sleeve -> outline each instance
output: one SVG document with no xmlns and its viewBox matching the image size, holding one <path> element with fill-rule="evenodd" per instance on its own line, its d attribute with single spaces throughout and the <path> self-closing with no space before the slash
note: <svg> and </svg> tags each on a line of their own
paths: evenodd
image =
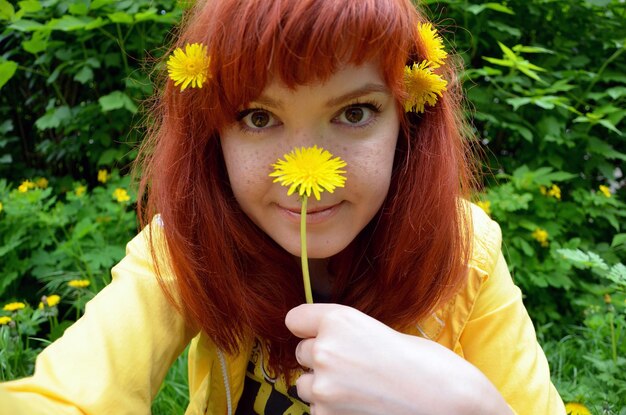
<svg viewBox="0 0 626 415">
<path fill-rule="evenodd" d="M 534 327 L 522 301 L 521 291 L 513 282 L 500 248 L 500 229 L 496 223 L 486 218 L 488 232 L 497 236 L 486 240 L 497 241 L 489 245 L 486 251 L 489 265 L 487 271 L 479 273 L 482 280 L 468 320 L 459 339 L 464 357 L 483 372 L 501 393 L 515 413 L 519 415 L 565 415 L 565 410 L 562 400 L 551 381 L 547 359 L 536 338 Z M 475 224 L 475 231 L 480 231 Z"/>
<path fill-rule="evenodd" d="M 156 279 L 148 243 L 147 231 L 144 230 L 127 245 L 126 256 L 112 271 L 112 282 L 87 304 L 84 316 L 66 330 L 63 336 L 43 350 L 37 359 L 34 376 L 0 384 L 0 407 L 4 413 L 33 415 L 44 414 L 150 414 L 151 403 L 172 363 L 183 350 L 193 335 L 181 316 L 167 301 Z"/>
</svg>

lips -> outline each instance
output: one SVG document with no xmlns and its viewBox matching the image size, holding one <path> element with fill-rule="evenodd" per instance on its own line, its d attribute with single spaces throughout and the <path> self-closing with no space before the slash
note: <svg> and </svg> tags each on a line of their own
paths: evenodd
<svg viewBox="0 0 626 415">
<path fill-rule="evenodd" d="M 320 206 L 310 207 L 307 209 L 306 222 L 312 225 L 324 222 L 336 214 L 342 206 L 344 202 L 341 202 L 334 205 L 328 206 Z M 286 207 L 277 205 L 278 209 L 291 221 L 300 223 L 301 217 L 301 207 Z"/>
</svg>

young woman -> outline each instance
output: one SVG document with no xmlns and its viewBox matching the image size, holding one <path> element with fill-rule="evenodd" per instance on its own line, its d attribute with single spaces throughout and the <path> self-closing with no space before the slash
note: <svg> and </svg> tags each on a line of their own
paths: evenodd
<svg viewBox="0 0 626 415">
<path fill-rule="evenodd" d="M 565 414 L 563 404 L 550 380 L 548 365 L 502 255 L 499 227 L 466 200 L 472 185 L 472 162 L 460 106 L 461 95 L 452 57 L 445 54 L 440 38 L 409 0 L 200 0 L 184 19 L 173 56 L 168 60 L 169 76 L 155 108 L 155 121 L 140 158 L 143 230 L 128 246 L 127 255 L 113 270 L 113 282 L 89 303 L 83 317 L 39 356 L 34 376 L 0 385 L 0 408 L 9 414 L 146 414 L 171 363 L 191 341 L 189 357 L 190 414 Z M 315 304 L 305 304 L 300 265 L 300 199 L 269 177 L 274 162 L 293 149 L 320 147 L 345 160 L 345 186 L 310 199 L 305 222 Z"/>
</svg>

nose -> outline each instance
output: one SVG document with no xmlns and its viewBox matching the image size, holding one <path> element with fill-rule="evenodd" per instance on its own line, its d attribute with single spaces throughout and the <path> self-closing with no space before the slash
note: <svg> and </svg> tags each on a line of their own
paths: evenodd
<svg viewBox="0 0 626 415">
<path fill-rule="evenodd" d="M 323 127 L 312 125 L 307 125 L 289 129 L 287 132 L 287 138 L 286 142 L 291 148 L 310 147 L 314 146 L 321 147 L 325 149 L 330 150 L 328 147 L 331 143 L 329 139 L 329 135 Z"/>
</svg>

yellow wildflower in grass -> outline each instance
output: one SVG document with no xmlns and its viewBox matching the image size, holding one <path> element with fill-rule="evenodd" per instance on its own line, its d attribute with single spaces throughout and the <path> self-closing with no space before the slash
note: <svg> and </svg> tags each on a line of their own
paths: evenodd
<svg viewBox="0 0 626 415">
<path fill-rule="evenodd" d="M 404 79 L 406 91 L 408 95 L 407 99 L 404 104 L 405 112 L 414 111 L 418 113 L 424 112 L 426 104 L 434 106 L 439 98 L 446 89 L 447 83 L 441 76 L 433 72 L 432 62 L 428 61 L 424 61 L 419 64 L 414 63 L 411 67 L 405 65 L 404 74 Z"/>
<path fill-rule="evenodd" d="M 31 189 L 35 188 L 36 187 L 35 183 L 29 180 L 26 180 L 22 182 L 18 188 L 18 191 L 22 193 L 24 193 Z"/>
<path fill-rule="evenodd" d="M 68 282 L 68 285 L 73 288 L 85 288 L 89 286 L 90 285 L 90 281 L 88 280 L 72 280 Z"/>
<path fill-rule="evenodd" d="M 14 302 L 10 303 L 7 303 L 3 308 L 4 311 L 8 311 L 11 312 L 23 309 L 26 307 L 25 303 L 21 302 Z"/>
<path fill-rule="evenodd" d="M 599 188 L 599 192 L 603 194 L 605 197 L 610 198 L 611 196 L 611 192 L 609 187 L 604 185 L 600 185 Z"/>
<path fill-rule="evenodd" d="M 551 197 L 553 197 L 558 200 L 561 200 L 561 189 L 555 184 L 553 184 L 549 191 L 548 189 L 547 195 Z"/>
<path fill-rule="evenodd" d="M 45 178 L 42 177 L 38 179 L 37 180 L 35 183 L 38 188 L 44 189 L 48 187 L 49 181 Z"/>
<path fill-rule="evenodd" d="M 0 203 L 0 211 L 1 213 L 3 209 L 3 205 L 1 201 Z"/>
<path fill-rule="evenodd" d="M 87 187 L 83 185 L 78 185 L 80 186 L 76 187 L 74 191 L 76 196 L 81 197 L 86 192 L 87 188 Z"/>
<path fill-rule="evenodd" d="M 542 247 L 547 247 L 549 243 L 548 244 L 548 239 L 549 235 L 547 231 L 541 228 L 538 228 L 533 231 L 532 236 L 533 238 L 539 242 Z"/>
<path fill-rule="evenodd" d="M 552 197 L 557 198 L 555 199 L 561 200 L 561 189 L 555 184 L 553 184 L 550 189 L 548 189 L 544 186 L 540 186 L 540 193 L 545 196 Z"/>
<path fill-rule="evenodd" d="M 337 157 L 333 158 L 332 154 L 324 149 L 315 146 L 307 148 L 297 148 L 288 154 L 283 155 L 285 160 L 280 159 L 273 165 L 274 171 L 268 175 L 275 178 L 274 183 L 278 182 L 284 186 L 289 186 L 288 195 L 293 194 L 297 189 L 300 196 L 306 195 L 308 198 L 313 193 L 316 199 L 320 201 L 320 193 L 326 190 L 331 194 L 336 187 L 343 187 L 346 179 L 343 175 L 345 171 L 341 169 L 347 165 L 341 158 Z"/>
<path fill-rule="evenodd" d="M 338 187 L 344 187 L 346 179 L 343 175 L 346 171 L 341 169 L 348 164 L 339 157 L 335 157 L 326 150 L 315 146 L 306 148 L 296 148 L 289 153 L 284 155 L 284 160 L 279 159 L 272 166 L 274 170 L 268 175 L 275 178 L 274 183 L 279 182 L 282 186 L 289 187 L 287 194 L 291 195 L 297 191 L 302 201 L 300 230 L 301 242 L 301 264 L 302 268 L 306 302 L 313 303 L 309 272 L 306 239 L 306 223 L 307 201 L 313 191 L 316 200 L 320 200 L 320 193 L 326 190 L 331 193 Z"/>
<path fill-rule="evenodd" d="M 478 206 L 488 215 L 491 215 L 491 208 L 490 210 L 491 202 L 488 200 L 484 201 L 477 201 L 476 204 Z"/>
<path fill-rule="evenodd" d="M 426 49 L 426 53 L 425 60 L 432 62 L 432 67 L 436 68 L 444 64 L 447 57 L 447 53 L 444 49 L 443 40 L 438 34 L 436 29 L 432 25 L 431 23 L 420 23 L 418 26 L 418 32 L 423 43 Z"/>
<path fill-rule="evenodd" d="M 184 91 L 188 86 L 202 88 L 203 84 L 210 75 L 209 70 L 210 59 L 207 53 L 207 47 L 199 43 L 187 44 L 184 51 L 180 48 L 176 48 L 173 53 L 168 59 L 167 66 L 169 77 L 175 82 L 175 86 L 181 85 L 181 91 Z"/>
<path fill-rule="evenodd" d="M 0 325 L 5 325 L 9 324 L 12 320 L 11 317 L 5 316 L 0 316 Z"/>
<path fill-rule="evenodd" d="M 117 200 L 118 203 L 121 203 L 126 202 L 130 200 L 130 197 L 125 189 L 119 188 L 117 188 L 113 193 L 113 198 Z"/>
<path fill-rule="evenodd" d="M 566 414 L 569 415 L 591 415 L 591 412 L 589 410 L 584 404 L 580 403 L 573 402 L 571 403 L 567 403 L 565 406 Z"/>
<path fill-rule="evenodd" d="M 98 171 L 97 180 L 103 184 L 107 182 L 110 177 L 110 176 L 107 170 L 106 169 L 102 169 Z"/>
<path fill-rule="evenodd" d="M 60 300 L 61 299 L 59 295 L 53 294 L 54 295 L 47 296 L 43 296 L 42 298 L 42 302 L 40 302 L 38 307 L 39 309 L 43 309 L 45 307 L 53 307 L 59 304 Z"/>
</svg>

